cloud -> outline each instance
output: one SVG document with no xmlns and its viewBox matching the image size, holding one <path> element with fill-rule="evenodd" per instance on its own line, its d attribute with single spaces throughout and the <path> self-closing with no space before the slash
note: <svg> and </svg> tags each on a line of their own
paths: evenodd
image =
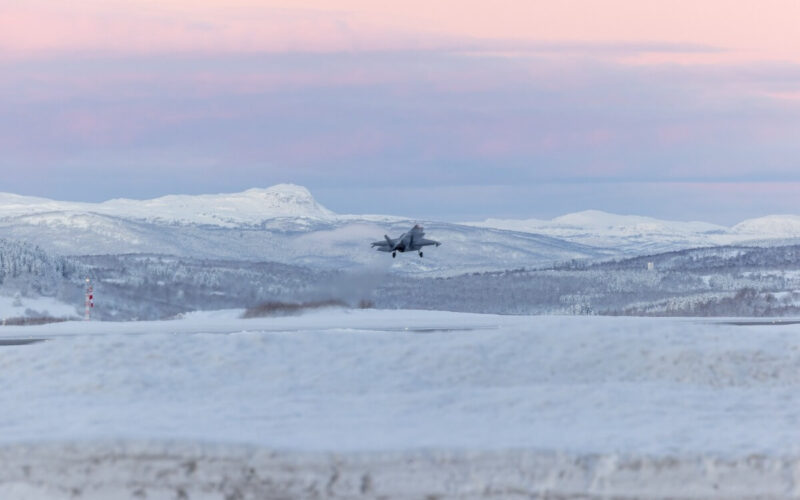
<svg viewBox="0 0 800 500">
<path fill-rule="evenodd" d="M 72 198 L 147 197 L 170 193 L 233 190 L 293 181 L 334 193 L 345 188 L 366 194 L 372 190 L 413 192 L 418 186 L 469 193 L 484 186 L 518 186 L 519 193 L 542 186 L 578 186 L 562 190 L 562 201 L 539 191 L 533 202 L 506 203 L 504 194 L 483 194 L 470 206 L 470 195 L 452 197 L 452 205 L 439 204 L 441 212 L 455 218 L 455 207 L 474 216 L 517 212 L 526 216 L 569 202 L 577 208 L 589 200 L 612 205 L 584 207 L 615 209 L 611 199 L 587 195 L 626 183 L 757 183 L 800 180 L 795 160 L 800 152 L 800 103 L 769 94 L 800 88 L 800 67 L 788 63 L 699 67 L 678 65 L 634 66 L 565 51 L 558 57 L 527 52 L 524 57 L 425 50 L 400 52 L 203 55 L 78 56 L 0 62 L 0 145 L 4 152 L 0 165 L 5 190 Z M 648 198 L 627 196 L 647 206 Z M 348 207 L 353 198 L 341 197 L 339 202 Z M 368 204 L 369 194 L 356 196 Z"/>
<path fill-rule="evenodd" d="M 358 11 L 331 7 L 299 8 L 278 2 L 214 1 L 183 2 L 177 1 L 154 2 L 137 0 L 85 1 L 66 4 L 32 0 L 23 2 L 0 1 L 0 56 L 16 59 L 26 59 L 68 54 L 95 54 L 123 56 L 166 54 L 232 54 L 358 51 L 399 50 L 435 46 L 436 35 L 427 40 L 419 40 L 408 27 L 395 27 L 391 19 L 362 14 Z"/>
<path fill-rule="evenodd" d="M 492 2 L 462 1 L 455 7 L 447 2 L 434 3 L 411 0 L 391 3 L 356 0 L 200 0 L 192 2 L 181 0 L 87 0 L 65 3 L 42 0 L 0 0 L 0 57 L 27 58 L 69 54 L 150 55 L 174 53 L 191 54 L 317 53 L 393 51 L 469 51 L 510 56 L 517 54 L 581 54 L 596 57 L 613 57 L 636 64 L 784 61 L 800 62 L 796 47 L 800 45 L 800 36 L 793 26 L 800 13 L 800 6 L 793 0 L 766 0 L 757 4 L 747 2 L 733 3 L 723 0 L 659 3 L 630 0 L 610 0 L 599 6 L 577 0 L 555 2 L 506 0 Z"/>
</svg>

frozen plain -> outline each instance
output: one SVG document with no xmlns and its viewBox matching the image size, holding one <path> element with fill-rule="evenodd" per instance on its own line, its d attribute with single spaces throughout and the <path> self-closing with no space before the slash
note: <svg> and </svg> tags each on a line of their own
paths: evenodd
<svg viewBox="0 0 800 500">
<path fill-rule="evenodd" d="M 800 324 L 735 325 L 725 320 L 632 318 L 492 316 L 429 311 L 328 310 L 294 317 L 241 320 L 238 311 L 193 314 L 176 321 L 116 323 L 80 322 L 0 329 L 0 339 L 48 339 L 42 342 L 0 348 L 0 499 L 61 499 L 466 498 L 795 498 L 800 496 Z"/>
</svg>

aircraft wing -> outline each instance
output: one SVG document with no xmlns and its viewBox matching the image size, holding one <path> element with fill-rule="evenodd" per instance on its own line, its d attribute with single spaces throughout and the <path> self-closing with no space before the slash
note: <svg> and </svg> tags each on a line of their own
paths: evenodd
<svg viewBox="0 0 800 500">
<path fill-rule="evenodd" d="M 421 239 L 415 239 L 414 243 L 418 246 L 425 246 L 434 245 L 438 247 L 441 243 L 437 241 L 423 238 Z"/>
<path fill-rule="evenodd" d="M 394 249 L 397 241 L 390 238 L 389 239 L 388 235 L 384 235 L 384 240 L 382 241 L 373 242 L 371 245 L 373 247 L 378 247 L 379 250 L 385 251 Z"/>
</svg>

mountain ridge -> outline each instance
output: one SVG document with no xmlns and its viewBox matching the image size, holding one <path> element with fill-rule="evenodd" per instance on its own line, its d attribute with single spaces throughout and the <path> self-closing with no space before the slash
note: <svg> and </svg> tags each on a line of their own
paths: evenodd
<svg viewBox="0 0 800 500">
<path fill-rule="evenodd" d="M 701 221 L 673 221 L 644 216 L 615 214 L 596 210 L 587 210 L 556 217 L 550 220 L 534 219 L 499 219 L 491 218 L 477 222 L 464 222 L 465 225 L 547 235 L 573 242 L 606 248 L 615 248 L 625 253 L 659 252 L 694 247 L 728 245 L 750 242 L 788 239 L 800 237 L 800 216 L 788 215 L 774 215 L 748 219 L 730 227 Z"/>
<path fill-rule="evenodd" d="M 609 253 L 591 247 L 546 236 L 464 226 L 445 222 L 421 221 L 392 216 L 335 214 L 317 202 L 305 187 L 283 184 L 264 189 L 253 189 L 240 193 L 192 196 L 174 195 L 144 201 L 120 199 L 94 204 L 0 195 L 0 237 L 33 243 L 59 255 L 112 255 L 136 253 L 156 253 L 186 257 L 234 259 L 245 261 L 267 261 L 324 269 L 373 269 L 410 274 L 448 275 L 467 272 L 549 265 L 564 260 L 604 257 Z M 386 234 L 399 235 L 417 222 L 424 223 L 431 237 L 444 241 L 442 247 L 425 253 L 424 260 L 414 253 L 395 258 L 375 251 L 369 244 Z"/>
<path fill-rule="evenodd" d="M 727 245 L 760 240 L 770 242 L 800 236 L 800 216 L 773 216 L 745 221 L 732 228 L 701 222 L 664 221 L 650 217 L 612 214 L 595 210 L 563 215 L 549 221 L 489 219 L 479 223 L 456 223 L 416 220 L 397 216 L 338 214 L 318 203 L 307 188 L 292 184 L 280 184 L 267 188 L 254 188 L 242 192 L 202 195 L 169 195 L 149 200 L 114 199 L 99 203 L 65 202 L 0 192 L 0 237 L 31 242 L 61 255 L 93 255 L 147 252 L 215 258 L 274 261 L 288 264 L 330 268 L 376 266 L 401 272 L 442 274 L 551 265 L 564 260 L 640 255 L 695 247 Z M 410 254 L 393 260 L 375 252 L 368 245 L 385 234 L 397 236 L 419 221 L 433 238 L 444 243 L 421 259 Z"/>
<path fill-rule="evenodd" d="M 117 198 L 98 203 L 82 202 L 65 202 L 43 198 L 22 196 L 9 193 L 0 193 L 0 216 L 8 217 L 60 212 L 77 213 L 89 213 L 162 223 L 207 224 L 228 227 L 259 224 L 265 220 L 281 217 L 301 217 L 321 219 L 331 219 L 335 214 L 317 202 L 305 187 L 291 184 L 280 184 L 265 188 L 254 188 L 236 193 L 189 195 L 170 195 L 144 200 Z"/>
<path fill-rule="evenodd" d="M 378 222 L 385 221 L 411 220 L 407 217 L 392 215 L 360 214 L 339 214 L 320 204 L 306 187 L 285 183 L 263 188 L 251 188 L 240 192 L 192 195 L 171 194 L 149 199 L 113 198 L 99 203 L 87 202 L 61 201 L 48 198 L 0 192 L 0 218 L 56 212 L 80 212 L 166 223 L 208 224 L 229 227 L 240 225 L 258 225 L 269 219 L 302 217 L 323 220 L 340 219 L 347 220 L 358 219 Z M 763 237 L 800 237 L 800 215 L 778 214 L 749 218 L 731 226 L 699 221 L 678 221 L 639 215 L 619 214 L 597 210 L 584 210 L 565 214 L 549 219 L 488 218 L 482 221 L 470 221 L 459 224 L 515 231 L 552 233 L 556 228 L 577 230 L 596 229 L 612 230 L 618 232 L 664 232 L 715 233 L 722 232 Z"/>
</svg>

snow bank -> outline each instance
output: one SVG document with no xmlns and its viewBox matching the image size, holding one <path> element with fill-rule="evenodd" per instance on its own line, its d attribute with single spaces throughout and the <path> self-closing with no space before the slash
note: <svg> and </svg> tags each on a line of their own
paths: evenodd
<svg viewBox="0 0 800 500">
<path fill-rule="evenodd" d="M 753 456 L 738 460 L 702 457 L 628 457 L 616 455 L 577 455 L 520 450 L 492 451 L 424 451 L 353 453 L 311 453 L 276 451 L 245 447 L 129 442 L 125 443 L 61 444 L 14 446 L 0 449 L 0 497 L 18 500 L 105 500 L 143 498 L 150 500 L 197 499 L 349 498 L 413 499 L 560 498 L 684 498 L 688 499 L 795 498 L 799 495 L 800 463 L 796 458 Z"/>
<path fill-rule="evenodd" d="M 73 305 L 67 304 L 51 297 L 21 297 L 0 295 L 0 324 L 4 319 L 31 316 L 50 316 L 60 318 L 78 318 L 78 313 L 77 308 Z"/>
<path fill-rule="evenodd" d="M 23 335 L 51 340 L 0 351 L 0 498 L 73 498 L 128 498 L 141 489 L 152 498 L 255 498 L 321 496 L 408 498 L 524 497 L 532 495 L 707 498 L 796 497 L 800 476 L 800 324 L 739 326 L 695 320 L 573 317 L 515 317 L 415 311 L 339 311 L 284 318 L 236 319 L 236 313 L 196 314 L 179 321 L 143 323 L 70 323 L 0 330 L 0 339 Z"/>
</svg>

